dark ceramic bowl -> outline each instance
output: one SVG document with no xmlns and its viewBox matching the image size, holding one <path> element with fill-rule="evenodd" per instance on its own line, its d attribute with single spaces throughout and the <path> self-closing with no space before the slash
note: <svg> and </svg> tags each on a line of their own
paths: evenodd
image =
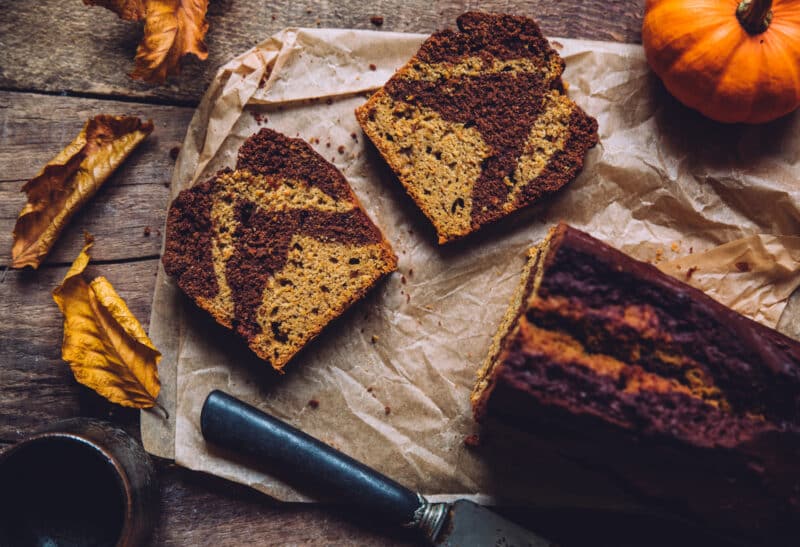
<svg viewBox="0 0 800 547">
<path fill-rule="evenodd" d="M 159 501 L 157 479 L 152 462 L 141 446 L 122 430 L 104 422 L 82 418 L 60 421 L 41 430 L 32 436 L 0 452 L 0 545 L 27 546 L 139 546 L 146 542 L 155 524 Z"/>
</svg>

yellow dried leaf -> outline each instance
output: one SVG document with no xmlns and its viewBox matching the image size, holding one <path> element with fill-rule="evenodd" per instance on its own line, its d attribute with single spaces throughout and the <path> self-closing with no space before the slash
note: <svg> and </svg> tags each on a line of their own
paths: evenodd
<svg viewBox="0 0 800 547">
<path fill-rule="evenodd" d="M 144 37 L 137 50 L 134 70 L 131 74 L 132 78 L 139 79 L 152 83 L 160 83 L 165 81 L 168 75 L 180 73 L 180 59 L 186 55 L 192 54 L 202 60 L 207 59 L 208 53 L 203 39 L 208 29 L 208 24 L 205 17 L 209 0 L 147 0 L 145 22 Z"/>
<path fill-rule="evenodd" d="M 96 278 L 90 283 L 85 282 L 82 273 L 90 260 L 88 251 L 92 244 L 91 236 L 87 235 L 86 244 L 59 286 L 53 292 L 53 297 L 64 316 L 64 335 L 62 347 L 62 358 L 68 362 L 77 381 L 91 388 L 110 401 L 127 407 L 146 408 L 154 406 L 160 390 L 157 368 L 161 355 L 155 348 L 140 324 L 104 276 Z"/>
<path fill-rule="evenodd" d="M 208 55 L 206 46 L 203 40 L 209 26 L 205 18 L 209 0 L 83 0 L 85 5 L 95 5 L 105 7 L 116 13 L 121 19 L 137 21 L 145 19 L 144 36 L 137 49 L 134 69 L 130 77 L 152 83 L 163 83 L 169 75 L 177 75 L 180 71 L 180 60 L 190 53 L 204 61 Z"/>
<path fill-rule="evenodd" d="M 142 122 L 138 117 L 99 115 L 88 121 L 75 140 L 46 165 L 39 174 L 24 185 L 22 191 L 26 192 L 28 201 L 20 213 L 13 232 L 12 260 L 11 267 L 20 268 L 27 266 L 38 267 L 73 214 L 91 198 L 110 175 L 153 129 L 152 121 Z"/>
</svg>

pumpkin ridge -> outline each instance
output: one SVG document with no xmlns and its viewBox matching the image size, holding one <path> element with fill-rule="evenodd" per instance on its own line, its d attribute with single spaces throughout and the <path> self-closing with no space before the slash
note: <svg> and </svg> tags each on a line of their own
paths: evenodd
<svg viewBox="0 0 800 547">
<path fill-rule="evenodd" d="M 699 61 L 704 61 L 703 57 L 697 56 L 698 49 L 706 54 L 717 53 L 719 48 L 713 46 L 726 37 L 727 32 L 720 30 L 702 38 L 694 40 L 692 46 L 685 49 L 666 70 L 669 71 L 675 70 L 677 65 L 682 64 L 696 66 Z M 725 76 L 731 68 L 731 60 L 736 53 L 736 49 L 731 49 L 723 60 L 715 63 L 721 70 L 714 74 L 715 80 L 714 84 L 708 89 L 698 89 L 703 95 L 685 101 L 690 108 L 701 109 L 703 101 L 714 101 L 720 94 L 720 87 L 725 81 Z M 695 81 L 693 91 L 698 92 L 697 85 Z M 685 93 L 682 88 L 680 94 L 682 97 Z"/>
<path fill-rule="evenodd" d="M 800 101 L 800 66 L 796 65 L 793 60 L 800 57 L 800 43 L 796 44 L 792 43 L 790 38 L 786 36 L 786 41 L 781 41 L 773 40 L 770 45 L 775 49 L 773 55 L 781 55 L 784 61 L 786 73 L 791 79 L 793 83 L 795 91 L 795 101 Z M 787 45 L 791 43 L 795 47 L 793 51 L 787 51 Z"/>
</svg>

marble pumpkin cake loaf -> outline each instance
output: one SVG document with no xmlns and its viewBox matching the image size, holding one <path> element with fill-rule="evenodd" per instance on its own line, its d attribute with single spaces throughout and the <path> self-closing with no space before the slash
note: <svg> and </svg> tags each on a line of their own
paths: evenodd
<svg viewBox="0 0 800 547">
<path fill-rule="evenodd" d="M 561 75 L 565 64 L 530 18 L 470 12 L 457 18 L 459 31 L 446 30 L 438 32 L 425 41 L 415 56 L 355 113 L 360 125 L 411 196 L 436 229 L 440 244 L 454 240 L 556 191 L 573 179 L 582 168 L 585 152 L 597 142 L 597 123 L 565 95 Z"/>
<path fill-rule="evenodd" d="M 769 544 L 779 544 L 782 537 L 800 537 L 800 406 L 800 344 L 725 307 L 699 291 L 563 223 L 531 254 L 518 290 L 494 340 L 471 398 L 475 416 L 481 422 L 497 420 L 562 441 L 567 454 L 615 477 L 642 496 L 717 527 L 770 538 Z"/>
<path fill-rule="evenodd" d="M 396 257 L 378 228 L 371 222 L 343 175 L 302 140 L 291 138 L 264 128 L 241 145 L 236 170 L 223 170 L 211 179 L 179 193 L 168 212 L 164 267 L 185 293 L 223 325 L 240 334 L 256 354 L 279 370 L 310 340 L 354 302 L 363 296 L 380 278 L 396 269 Z"/>
</svg>

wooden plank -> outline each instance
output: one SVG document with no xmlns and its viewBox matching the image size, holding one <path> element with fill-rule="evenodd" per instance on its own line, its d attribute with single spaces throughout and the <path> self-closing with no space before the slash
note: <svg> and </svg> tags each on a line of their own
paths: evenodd
<svg viewBox="0 0 800 547">
<path fill-rule="evenodd" d="M 155 130 L 108 180 L 93 199 L 72 220 L 50 253 L 45 264 L 72 262 L 81 247 L 84 229 L 97 236 L 93 255 L 96 260 L 122 260 L 158 254 L 168 197 L 168 186 L 174 162 L 169 151 L 181 143 L 193 112 L 192 108 L 92 99 L 61 97 L 28 93 L 0 92 L 0 265 L 9 264 L 13 225 L 26 199 L 20 187 L 77 135 L 87 118 L 100 113 L 136 115 L 154 122 Z M 144 235 L 148 226 L 150 235 Z"/>
<path fill-rule="evenodd" d="M 60 358 L 60 345 L 62 337 L 62 317 L 51 296 L 52 289 L 59 284 L 68 269 L 67 265 L 58 267 L 41 268 L 37 271 L 25 270 L 9 270 L 0 286 L 0 397 L 0 440 L 18 440 L 33 428 L 57 419 L 78 416 L 97 417 L 110 420 L 138 436 L 138 412 L 110 404 L 92 391 L 79 385 L 74 379 L 68 365 Z M 157 263 L 155 259 L 115 264 L 90 265 L 85 274 L 90 278 L 101 274 L 109 280 L 146 329 L 148 322 Z"/>
<path fill-rule="evenodd" d="M 404 2 L 373 0 L 367 8 L 356 0 L 314 2 L 290 0 L 211 1 L 208 14 L 210 28 L 207 38 L 209 57 L 205 63 L 192 58 L 185 63 L 182 76 L 161 87 L 132 81 L 128 76 L 142 31 L 140 24 L 120 20 L 111 12 L 102 8 L 85 6 L 76 0 L 18 0 L 0 11 L 0 88 L 147 98 L 151 100 L 178 101 L 194 104 L 200 99 L 218 66 L 281 29 L 289 26 L 353 28 L 406 32 L 429 32 L 454 24 L 455 17 L 469 8 L 531 15 L 540 22 L 544 32 L 551 36 L 639 42 L 644 1 L 577 0 L 517 2 L 493 0 L 483 2 L 459 0 L 411 0 Z M 370 22 L 370 16 L 383 16 L 383 26 L 377 27 Z"/>
<path fill-rule="evenodd" d="M 159 475 L 162 485 L 162 517 L 151 544 L 180 546 L 191 545 L 238 546 L 243 545 L 413 545 L 408 534 L 396 529 L 372 526 L 357 514 L 346 517 L 347 508 L 302 504 L 281 504 L 247 487 L 215 477 L 160 463 Z"/>
</svg>

